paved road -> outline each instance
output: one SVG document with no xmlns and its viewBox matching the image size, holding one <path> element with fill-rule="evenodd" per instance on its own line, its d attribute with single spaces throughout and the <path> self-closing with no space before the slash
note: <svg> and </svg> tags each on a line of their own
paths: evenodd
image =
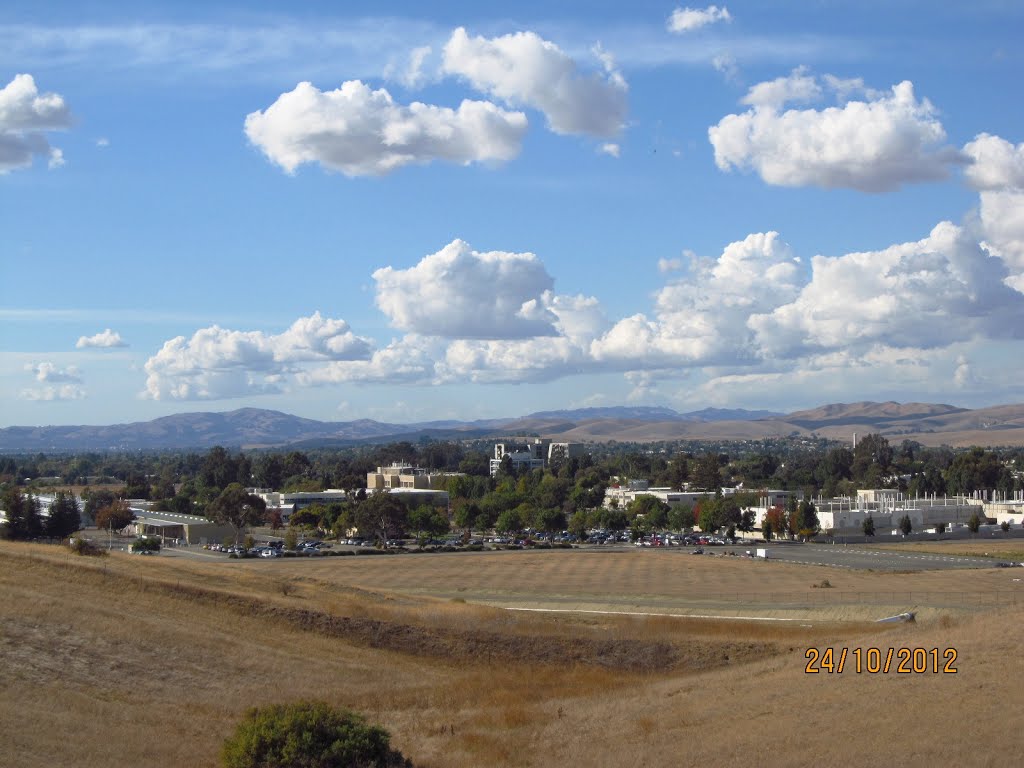
<svg viewBox="0 0 1024 768">
<path fill-rule="evenodd" d="M 891 570 L 931 570 L 989 568 L 995 567 L 997 561 L 992 559 L 927 553 L 905 553 L 889 550 L 872 550 L 861 546 L 853 547 L 838 545 L 794 544 L 769 546 L 769 558 L 780 561 L 858 569 Z"/>
</svg>

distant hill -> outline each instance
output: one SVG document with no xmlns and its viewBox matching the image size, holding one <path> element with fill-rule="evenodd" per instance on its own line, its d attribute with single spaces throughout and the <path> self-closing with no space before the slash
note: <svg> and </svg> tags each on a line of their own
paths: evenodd
<svg viewBox="0 0 1024 768">
<path fill-rule="evenodd" d="M 284 445 L 299 441 L 320 438 L 345 439 L 379 437 L 409 430 L 407 426 L 382 423 L 366 419 L 348 422 L 322 422 L 264 409 L 244 408 L 227 412 L 186 413 L 163 417 L 151 421 L 105 426 L 71 426 L 15 427 L 0 429 L 0 450 L 29 450 L 38 451 L 172 449 L 202 448 L 216 445 L 249 447 Z"/>
<path fill-rule="evenodd" d="M 752 420 L 782 416 L 782 413 L 762 410 L 730 409 L 707 408 L 699 411 L 680 413 L 668 407 L 619 406 L 615 407 L 599 407 L 539 412 L 528 415 L 525 419 L 554 419 L 574 421 L 581 421 L 615 419 L 625 419 L 654 422 L 673 421 L 697 421 L 704 422 L 730 420 Z"/>
<path fill-rule="evenodd" d="M 477 439 L 518 435 L 535 435 L 576 442 L 643 442 L 677 440 L 756 440 L 794 436 L 812 436 L 851 441 L 853 434 L 881 433 L 892 441 L 915 440 L 926 445 L 981 446 L 1024 445 L 1024 403 L 971 410 L 944 404 L 862 402 L 849 404 L 832 404 L 787 414 L 739 409 L 707 409 L 681 414 L 669 408 L 629 406 L 537 412 L 521 418 L 470 421 L 445 420 L 403 424 L 386 423 L 365 419 L 343 422 L 323 422 L 265 409 L 245 408 L 232 411 L 184 413 L 143 422 L 105 426 L 19 426 L 0 429 L 0 452 L 41 451 L 203 449 L 218 445 L 238 448 L 282 447 L 309 448 L 344 446 L 370 442 Z"/>
<path fill-rule="evenodd" d="M 523 419 L 555 419 L 571 421 L 577 421 L 599 419 L 633 419 L 643 421 L 665 421 L 686 420 L 683 415 L 670 408 L 664 407 L 632 406 L 617 406 L 613 407 L 594 407 L 566 410 L 545 411 L 529 414 Z"/>
<path fill-rule="evenodd" d="M 707 408 L 702 410 L 685 413 L 683 417 L 689 420 L 705 422 L 732 421 L 745 421 L 776 418 L 784 416 L 781 412 L 762 410 L 730 409 Z"/>
</svg>

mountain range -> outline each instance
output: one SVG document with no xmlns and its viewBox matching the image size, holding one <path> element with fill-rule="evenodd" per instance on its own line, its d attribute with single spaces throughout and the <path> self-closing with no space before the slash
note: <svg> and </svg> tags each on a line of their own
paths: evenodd
<svg viewBox="0 0 1024 768">
<path fill-rule="evenodd" d="M 570 442 L 644 442 L 668 440 L 754 440 L 799 436 L 852 440 L 854 434 L 882 433 L 892 441 L 915 440 L 926 445 L 991 446 L 1024 445 L 1024 404 L 1004 405 L 972 410 L 944 404 L 859 402 L 850 404 L 831 404 L 788 414 L 738 409 L 706 409 L 682 414 L 666 407 L 627 406 L 538 412 L 515 418 L 468 421 L 446 420 L 400 424 L 365 419 L 343 422 L 322 422 L 271 410 L 244 408 L 227 412 L 200 412 L 177 414 L 148 421 L 104 426 L 15 426 L 0 429 L 0 452 L 39 451 L 202 449 L 216 445 L 247 448 L 276 447 L 309 448 L 404 440 L 498 438 L 513 435 L 537 435 Z"/>
</svg>

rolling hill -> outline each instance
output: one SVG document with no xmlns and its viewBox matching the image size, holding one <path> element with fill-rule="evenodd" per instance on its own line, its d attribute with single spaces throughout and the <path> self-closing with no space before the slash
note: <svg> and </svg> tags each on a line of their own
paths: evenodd
<svg viewBox="0 0 1024 768">
<path fill-rule="evenodd" d="M 668 408 L 625 407 L 548 411 L 517 418 L 470 421 L 449 420 L 399 424 L 364 419 L 344 422 L 323 422 L 270 410 L 246 408 L 225 412 L 195 412 L 162 417 L 151 421 L 103 426 L 17 426 L 0 429 L 0 451 L 162 450 L 201 449 L 218 445 L 247 448 L 276 447 L 317 448 L 371 442 L 417 441 L 424 438 L 444 440 L 495 438 L 516 434 L 535 435 L 573 442 L 644 442 L 668 440 L 753 440 L 802 436 L 852 441 L 853 434 L 881 433 L 892 441 L 913 440 L 927 445 L 992 446 L 1024 445 L 1024 404 L 1011 404 L 971 410 L 946 404 L 857 402 L 832 404 L 786 414 L 763 411 L 707 409 L 683 414 Z"/>
</svg>

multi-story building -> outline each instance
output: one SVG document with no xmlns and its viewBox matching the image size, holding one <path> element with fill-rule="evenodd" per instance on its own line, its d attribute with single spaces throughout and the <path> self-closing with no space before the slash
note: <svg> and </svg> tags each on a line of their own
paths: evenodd
<svg viewBox="0 0 1024 768">
<path fill-rule="evenodd" d="M 495 444 L 493 456 L 490 461 L 490 474 L 493 478 L 499 473 L 502 463 L 507 457 L 517 472 L 547 467 L 556 459 L 566 460 L 585 456 L 585 448 L 581 443 L 555 442 L 548 438 L 534 438 L 532 442 L 504 442 Z"/>
</svg>

